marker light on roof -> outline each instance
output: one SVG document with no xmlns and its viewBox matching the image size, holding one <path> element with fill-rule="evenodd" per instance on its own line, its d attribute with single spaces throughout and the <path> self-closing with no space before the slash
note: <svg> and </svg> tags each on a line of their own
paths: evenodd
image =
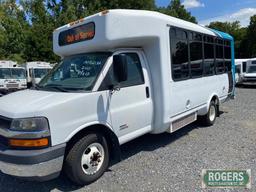
<svg viewBox="0 0 256 192">
<path fill-rule="evenodd" d="M 109 13 L 109 10 L 105 10 L 101 12 L 101 15 L 105 15 Z"/>
</svg>

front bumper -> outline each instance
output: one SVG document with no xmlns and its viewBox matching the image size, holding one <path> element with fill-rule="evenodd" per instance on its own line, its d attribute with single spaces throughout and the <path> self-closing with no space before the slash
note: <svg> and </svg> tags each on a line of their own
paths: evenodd
<svg viewBox="0 0 256 192">
<path fill-rule="evenodd" d="M 242 83 L 256 83 L 256 77 L 243 77 L 242 79 Z"/>
<path fill-rule="evenodd" d="M 12 176 L 19 177 L 23 179 L 40 181 L 44 181 L 52 179 L 58 177 L 62 169 L 63 162 L 66 144 L 56 146 L 45 149 L 33 150 L 9 150 L 11 149 L 5 150 L 0 148 L 0 170 L 4 173 Z"/>
<path fill-rule="evenodd" d="M 8 88 L 10 89 L 6 88 L 0 88 L 0 93 L 5 94 L 17 91 L 19 91 L 27 89 L 27 87 L 20 87 L 18 88 Z"/>
</svg>

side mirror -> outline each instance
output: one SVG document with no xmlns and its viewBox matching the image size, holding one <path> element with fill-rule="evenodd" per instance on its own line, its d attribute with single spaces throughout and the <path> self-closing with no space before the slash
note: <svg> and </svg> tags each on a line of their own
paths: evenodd
<svg viewBox="0 0 256 192">
<path fill-rule="evenodd" d="M 113 68 L 114 76 L 117 81 L 118 83 L 119 81 L 119 83 L 127 80 L 128 73 L 127 68 L 127 58 L 124 54 L 120 54 L 118 55 L 114 55 L 113 58 Z"/>
</svg>

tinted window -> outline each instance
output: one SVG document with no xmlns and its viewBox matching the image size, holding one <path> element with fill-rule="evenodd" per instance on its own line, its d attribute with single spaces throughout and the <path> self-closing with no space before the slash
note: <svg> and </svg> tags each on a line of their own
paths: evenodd
<svg viewBox="0 0 256 192">
<path fill-rule="evenodd" d="M 247 64 L 247 62 L 244 62 L 242 63 L 243 67 L 243 72 L 246 72 Z"/>
<path fill-rule="evenodd" d="M 216 45 L 216 71 L 218 74 L 226 72 L 225 71 L 224 63 L 223 50 L 223 46 L 221 45 Z"/>
<path fill-rule="evenodd" d="M 127 69 L 128 73 L 127 80 L 119 84 L 120 87 L 124 87 L 133 86 L 137 85 L 144 84 L 144 78 L 142 69 L 139 57 L 138 56 L 136 53 L 121 53 L 125 55 L 126 55 L 128 63 Z M 99 89 L 100 90 L 104 90 L 109 89 L 109 86 L 114 85 L 118 85 L 118 83 L 114 77 L 113 67 L 111 66 L 102 84 Z"/>
<path fill-rule="evenodd" d="M 176 36 L 172 35 L 175 33 L 171 32 L 170 33 L 171 46 L 172 66 L 173 80 L 179 80 L 188 78 L 189 76 L 188 49 L 187 33 L 183 31 L 179 30 L 176 31 Z"/>
<path fill-rule="evenodd" d="M 238 66 L 236 66 L 236 73 L 240 74 L 241 73 L 241 69 L 240 65 Z"/>
<path fill-rule="evenodd" d="M 225 67 L 226 71 L 230 72 L 232 68 L 231 61 L 231 47 L 224 47 L 224 51 L 225 63 Z"/>
<path fill-rule="evenodd" d="M 200 42 L 190 42 L 190 54 L 191 76 L 194 77 L 198 77 L 202 75 L 203 73 L 203 68 L 202 66 L 203 62 L 202 57 L 203 59 L 202 50 L 202 43 Z"/>
<path fill-rule="evenodd" d="M 203 66 L 202 68 L 203 60 L 203 54 L 202 41 L 198 41 L 196 40 L 201 40 L 201 35 L 195 34 L 194 37 L 195 40 L 194 41 L 190 41 L 190 58 L 191 72 L 191 76 L 194 77 L 198 77 L 202 76 L 203 72 Z"/>
<path fill-rule="evenodd" d="M 214 56 L 214 44 L 210 44 L 206 43 L 204 45 L 204 57 L 205 55 L 204 62 L 204 73 L 206 76 L 210 75 L 214 75 L 215 73 Z"/>
<path fill-rule="evenodd" d="M 256 64 L 256 60 L 255 60 L 251 62 L 253 63 L 251 64 Z"/>
</svg>

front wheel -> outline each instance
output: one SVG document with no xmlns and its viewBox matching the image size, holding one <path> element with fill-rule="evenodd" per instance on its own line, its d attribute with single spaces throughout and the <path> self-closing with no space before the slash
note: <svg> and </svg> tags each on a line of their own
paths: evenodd
<svg viewBox="0 0 256 192">
<path fill-rule="evenodd" d="M 69 179 L 78 185 L 87 185 L 95 181 L 103 175 L 107 168 L 109 163 L 109 151 L 107 142 L 104 136 L 98 133 L 91 133 L 77 141 L 69 151 L 65 159 L 64 166 L 64 170 Z"/>
<path fill-rule="evenodd" d="M 209 108 L 208 113 L 200 118 L 200 119 L 204 125 L 209 126 L 213 125 L 215 122 L 217 115 L 218 112 L 216 103 L 213 101 L 211 101 L 210 104 Z"/>
</svg>

